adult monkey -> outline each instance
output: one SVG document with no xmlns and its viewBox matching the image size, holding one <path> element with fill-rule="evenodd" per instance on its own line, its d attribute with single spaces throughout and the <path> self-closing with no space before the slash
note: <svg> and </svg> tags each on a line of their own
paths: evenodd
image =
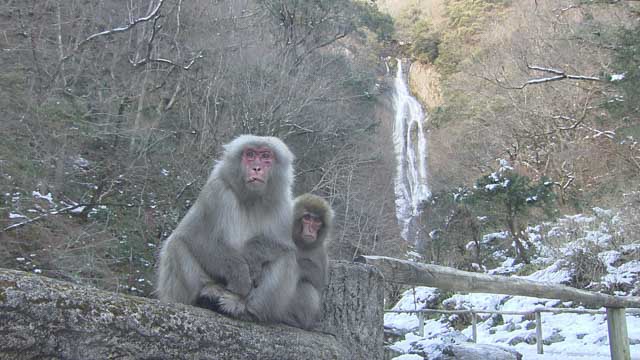
<svg viewBox="0 0 640 360">
<path fill-rule="evenodd" d="M 311 194 L 304 194 L 295 199 L 293 217 L 294 221 L 291 234 L 296 247 L 296 266 L 288 269 L 291 276 L 288 280 L 294 285 L 295 293 L 284 296 L 280 294 L 276 299 L 272 300 L 269 309 L 277 308 L 277 311 L 256 312 L 252 300 L 256 291 L 262 288 L 271 281 L 269 274 L 272 259 L 277 259 L 283 256 L 284 249 L 272 245 L 269 239 L 260 236 L 252 239 L 247 243 L 244 254 L 245 259 L 249 266 L 255 288 L 246 299 L 223 289 L 218 285 L 207 286 L 202 295 L 211 300 L 202 303 L 217 303 L 222 311 L 236 317 L 245 318 L 256 318 L 263 321 L 275 321 L 306 329 L 312 328 L 320 318 L 322 307 L 322 296 L 327 277 L 327 256 L 326 247 L 332 227 L 333 213 L 326 200 Z"/>
<path fill-rule="evenodd" d="M 208 286 L 221 286 L 231 293 L 245 298 L 252 289 L 249 267 L 243 256 L 246 241 L 257 236 L 265 238 L 277 245 L 293 248 L 290 237 L 292 218 L 292 204 L 291 189 L 293 181 L 292 163 L 294 156 L 283 142 L 277 138 L 242 135 L 225 145 L 222 160 L 217 163 L 196 201 L 163 246 L 160 252 L 156 293 L 159 299 L 164 301 L 194 304 L 202 293 L 206 294 Z M 252 312 L 273 312 L 284 311 L 279 308 L 269 309 L 272 302 L 290 298 L 295 288 L 294 275 L 289 270 L 296 265 L 294 252 L 286 252 L 272 262 L 264 275 L 267 280 L 258 291 L 252 291 Z"/>
<path fill-rule="evenodd" d="M 294 202 L 294 212 L 293 239 L 297 248 L 297 257 L 298 268 L 300 273 L 296 289 L 296 293 L 288 307 L 287 317 L 285 323 L 306 329 L 312 328 L 320 319 L 322 308 L 322 297 L 327 281 L 327 265 L 328 261 L 326 247 L 329 241 L 332 228 L 333 212 L 328 203 L 320 197 L 310 194 L 305 194 L 296 198 Z"/>
</svg>

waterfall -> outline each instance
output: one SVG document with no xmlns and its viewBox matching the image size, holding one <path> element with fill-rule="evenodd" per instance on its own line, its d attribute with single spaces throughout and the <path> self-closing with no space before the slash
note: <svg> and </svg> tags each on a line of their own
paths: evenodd
<svg viewBox="0 0 640 360">
<path fill-rule="evenodd" d="M 395 181 L 396 211 L 397 217 L 402 229 L 402 238 L 415 244 L 419 240 L 416 223 L 426 203 L 431 196 L 427 181 L 427 150 L 425 133 L 422 124 L 426 120 L 420 103 L 411 95 L 402 70 L 402 61 L 397 58 L 397 72 L 394 82 L 393 102 L 395 113 L 393 132 L 393 141 L 397 164 Z"/>
</svg>

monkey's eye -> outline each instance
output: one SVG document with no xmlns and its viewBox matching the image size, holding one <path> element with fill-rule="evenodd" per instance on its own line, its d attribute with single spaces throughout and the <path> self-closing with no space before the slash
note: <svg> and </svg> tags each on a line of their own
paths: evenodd
<svg viewBox="0 0 640 360">
<path fill-rule="evenodd" d="M 305 214 L 304 212 L 302 219 L 306 222 L 311 222 L 315 224 L 322 224 L 322 220 L 320 216 L 318 216 L 315 214 L 306 212 Z"/>
<path fill-rule="evenodd" d="M 256 155 L 256 153 L 255 151 L 251 149 L 247 149 L 246 151 L 245 149 L 244 155 L 247 159 L 251 160 L 255 159 Z"/>
<path fill-rule="evenodd" d="M 271 151 L 265 151 L 260 153 L 260 156 L 262 160 L 271 160 L 273 157 L 273 155 Z"/>
</svg>

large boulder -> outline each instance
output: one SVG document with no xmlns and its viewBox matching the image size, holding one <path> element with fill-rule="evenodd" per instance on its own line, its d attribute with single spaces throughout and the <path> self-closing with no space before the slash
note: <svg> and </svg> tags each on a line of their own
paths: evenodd
<svg viewBox="0 0 640 360">
<path fill-rule="evenodd" d="M 340 262 L 332 264 L 321 332 L 311 332 L 283 325 L 263 324 L 237 320 L 203 309 L 185 305 L 162 303 L 158 300 L 118 294 L 48 278 L 20 271 L 0 269 L 0 359 L 25 359 L 48 358 L 85 359 L 120 358 L 129 359 L 346 359 L 382 359 L 382 282 L 380 274 L 369 266 Z"/>
</svg>

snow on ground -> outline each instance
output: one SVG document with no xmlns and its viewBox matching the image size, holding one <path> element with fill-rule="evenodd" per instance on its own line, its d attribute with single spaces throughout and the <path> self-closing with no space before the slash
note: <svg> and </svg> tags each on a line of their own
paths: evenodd
<svg viewBox="0 0 640 360">
<path fill-rule="evenodd" d="M 535 338 L 534 322 L 518 315 L 503 315 L 503 323 L 494 325 L 492 316 L 483 315 L 477 326 L 479 344 L 491 344 L 512 347 L 523 355 L 524 360 L 534 359 L 555 360 L 560 356 L 565 360 L 610 359 L 606 316 L 602 314 L 563 314 L 541 313 L 543 338 L 554 343 L 544 346 L 544 355 L 537 354 L 537 348 L 534 342 L 528 343 L 526 341 Z M 404 339 L 393 344 L 390 348 L 405 353 L 412 351 L 423 352 L 429 354 L 431 349 L 435 350 L 437 344 L 454 340 L 464 342 L 471 338 L 472 334 L 470 326 L 460 332 L 467 338 L 455 336 L 456 332 L 446 320 L 447 316 L 443 316 L 437 319 L 425 321 L 424 338 L 410 332 L 406 334 Z M 561 301 L 516 296 L 509 299 L 500 307 L 500 302 L 509 296 L 487 294 L 471 294 L 467 295 L 453 295 L 452 300 L 469 307 L 492 310 L 497 308 L 507 311 L 526 311 L 541 306 L 549 307 L 559 305 Z M 627 327 L 632 359 L 640 359 L 640 314 L 627 314 Z M 408 330 L 406 324 L 411 323 L 416 330 L 418 321 L 415 315 L 403 314 L 402 327 Z M 391 316 L 400 314 L 385 314 L 385 327 L 396 327 L 392 324 L 397 319 Z"/>
<path fill-rule="evenodd" d="M 568 216 L 553 224 L 529 228 L 529 239 L 534 242 L 542 256 L 532 261 L 546 264 L 541 270 L 522 277 L 530 280 L 566 284 L 571 278 L 573 269 L 565 258 L 577 249 L 583 249 L 591 245 L 602 250 L 597 255 L 608 271 L 599 282 L 610 289 L 637 282 L 640 271 L 640 260 L 628 259 L 622 263 L 623 253 L 638 251 L 640 244 L 628 244 L 612 249 L 611 243 L 621 232 L 618 219 L 611 211 L 595 208 L 593 216 L 576 215 Z M 610 359 L 606 314 L 556 314 L 543 312 L 541 317 L 544 346 L 544 354 L 538 354 L 535 342 L 535 321 L 520 315 L 497 315 L 480 314 L 477 327 L 478 344 L 489 344 L 512 348 L 520 352 L 525 360 L 556 360 L 560 356 L 564 360 Z M 418 324 L 417 315 L 385 313 L 385 328 L 399 334 L 405 334 L 403 339 L 392 344 L 391 348 L 405 354 L 394 359 L 423 359 L 415 353 L 425 354 L 432 358 L 438 356 L 438 345 L 449 343 L 466 343 L 472 337 L 471 325 L 459 332 L 454 329 L 453 324 L 460 315 L 442 315 L 425 321 L 424 337 L 416 336 Z M 562 302 L 558 300 L 491 294 L 474 293 L 470 294 L 456 294 L 442 301 L 442 305 L 448 309 L 500 310 L 507 311 L 529 311 L 543 307 L 571 307 L 571 302 Z M 415 310 L 433 307 L 441 294 L 436 288 L 417 287 L 404 293 L 394 310 Z M 640 313 L 627 313 L 626 319 L 632 359 L 640 360 Z M 500 267 L 486 272 L 493 274 L 514 274 L 519 268 L 511 258 L 499 257 L 505 259 Z M 550 239 L 557 238 L 571 239 L 569 243 L 561 247 L 552 248 L 544 243 L 542 238 Z M 503 237 L 502 232 L 486 235 L 483 241 L 488 242 L 494 239 Z"/>
</svg>

